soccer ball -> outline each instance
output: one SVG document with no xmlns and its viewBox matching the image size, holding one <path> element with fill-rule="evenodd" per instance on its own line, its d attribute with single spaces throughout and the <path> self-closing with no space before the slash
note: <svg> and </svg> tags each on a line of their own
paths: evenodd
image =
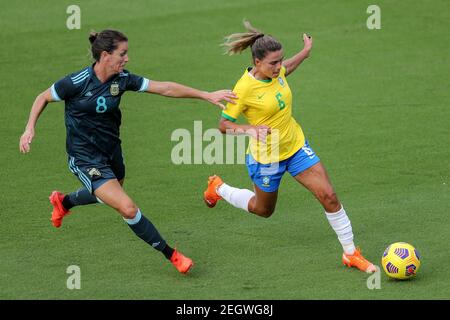
<svg viewBox="0 0 450 320">
<path fill-rule="evenodd" d="M 383 254 L 381 262 L 384 270 L 387 275 L 391 278 L 398 279 L 409 279 L 415 276 L 418 271 L 420 267 L 420 256 L 418 251 L 411 245 L 407 243 L 403 242 L 398 242 L 392 244 L 387 247 Z"/>
</svg>

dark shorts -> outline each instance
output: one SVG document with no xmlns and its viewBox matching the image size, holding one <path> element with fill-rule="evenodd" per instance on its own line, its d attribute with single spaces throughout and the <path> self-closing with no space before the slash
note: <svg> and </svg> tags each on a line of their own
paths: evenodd
<svg viewBox="0 0 450 320">
<path fill-rule="evenodd" d="M 122 180 L 125 176 L 125 168 L 121 146 L 119 144 L 110 157 L 100 152 L 90 155 L 89 158 L 82 156 L 73 156 L 69 155 L 68 160 L 69 168 L 72 173 L 74 173 L 84 186 L 93 194 L 96 189 L 109 180 L 113 179 Z"/>
<path fill-rule="evenodd" d="M 247 154 L 246 159 L 246 163 L 249 175 L 255 185 L 257 185 L 263 192 L 273 192 L 278 190 L 282 177 L 287 170 L 293 177 L 308 169 L 319 162 L 321 161 L 312 149 L 307 140 L 302 148 L 301 148 L 293 155 L 287 159 L 276 163 L 266 164 L 261 164 L 254 159 L 251 154 Z"/>
</svg>

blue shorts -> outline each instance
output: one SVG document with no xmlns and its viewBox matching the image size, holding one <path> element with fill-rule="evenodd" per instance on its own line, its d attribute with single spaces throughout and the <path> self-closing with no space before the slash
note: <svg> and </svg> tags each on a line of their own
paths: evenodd
<svg viewBox="0 0 450 320">
<path fill-rule="evenodd" d="M 246 155 L 246 163 L 250 178 L 251 178 L 255 185 L 265 192 L 275 192 L 279 187 L 283 174 L 287 171 L 294 177 L 304 171 L 321 161 L 315 153 L 310 147 L 306 140 L 304 146 L 301 148 L 293 155 L 287 159 L 277 163 L 267 164 L 261 164 L 254 159 L 250 153 Z"/>
<path fill-rule="evenodd" d="M 113 179 L 122 180 L 125 176 L 125 167 L 123 159 L 123 156 L 120 143 L 116 148 L 111 156 L 107 156 L 100 152 L 96 154 L 92 154 L 88 158 L 84 156 L 73 156 L 69 155 L 68 160 L 69 168 L 72 173 L 76 175 L 83 185 L 93 194 L 95 190 L 109 180 Z"/>
</svg>

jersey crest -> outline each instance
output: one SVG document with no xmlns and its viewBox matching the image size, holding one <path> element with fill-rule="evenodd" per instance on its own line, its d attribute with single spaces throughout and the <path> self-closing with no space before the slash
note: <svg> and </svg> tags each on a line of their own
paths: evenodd
<svg viewBox="0 0 450 320">
<path fill-rule="evenodd" d="M 110 92 L 112 96 L 115 96 L 119 94 L 119 84 L 117 82 L 113 82 L 110 87 Z"/>
</svg>

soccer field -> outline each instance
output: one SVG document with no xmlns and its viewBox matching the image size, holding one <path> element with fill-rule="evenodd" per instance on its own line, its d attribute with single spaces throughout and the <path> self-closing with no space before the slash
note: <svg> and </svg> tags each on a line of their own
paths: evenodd
<svg viewBox="0 0 450 320">
<path fill-rule="evenodd" d="M 450 37 L 448 26 L 450 19 L 450 2 L 446 0 L 382 1 L 303 1 L 298 0 L 156 1 L 77 1 L 81 11 L 81 29 L 69 30 L 66 25 L 68 1 L 14 2 L 3 5 L 0 12 L 1 42 L 0 124 L 1 148 L 0 299 L 424 299 L 450 299 L 450 278 L 446 269 L 449 263 L 450 187 Z M 118 29 L 128 35 L 130 61 L 125 69 L 150 79 L 174 81 L 205 90 L 231 89 L 251 62 L 250 52 L 231 57 L 224 55 L 220 45 L 225 35 L 243 31 L 243 18 L 282 41 L 286 58 L 302 49 L 301 34 L 305 32 L 314 37 L 312 55 L 288 78 L 293 96 L 293 111 L 312 147 L 320 157 L 351 220 L 356 243 L 368 259 L 380 267 L 382 253 L 390 243 L 401 241 L 412 243 L 421 253 L 422 265 L 416 277 L 410 281 L 392 281 L 381 270 L 379 290 L 367 288 L 368 275 L 341 265 L 342 248 L 320 205 L 308 191 L 286 174 L 281 184 L 276 211 L 270 219 L 263 219 L 221 202 L 213 209 L 206 208 L 202 198 L 208 175 L 216 173 L 233 186 L 252 189 L 245 165 L 205 164 L 175 165 L 170 155 L 177 142 L 170 139 L 176 129 L 194 130 L 194 121 L 202 121 L 203 130 L 217 127 L 220 114 L 219 108 L 199 100 L 171 99 L 154 95 L 126 93 L 121 101 L 122 119 L 121 136 L 127 169 L 125 189 L 168 241 L 194 260 L 195 266 L 188 276 L 181 275 L 161 255 L 135 236 L 117 212 L 101 204 L 75 208 L 58 230 L 50 222 L 51 205 L 47 199 L 52 190 L 71 192 L 82 186 L 68 169 L 65 147 L 64 103 L 49 104 L 39 120 L 30 154 L 19 154 L 18 143 L 35 97 L 62 77 L 90 64 L 88 35 L 91 30 Z M 370 4 L 377 4 L 381 10 L 381 29 L 369 30 L 366 24 Z M 67 267 L 77 265 L 81 272 L 81 289 L 69 290 Z"/>
</svg>

